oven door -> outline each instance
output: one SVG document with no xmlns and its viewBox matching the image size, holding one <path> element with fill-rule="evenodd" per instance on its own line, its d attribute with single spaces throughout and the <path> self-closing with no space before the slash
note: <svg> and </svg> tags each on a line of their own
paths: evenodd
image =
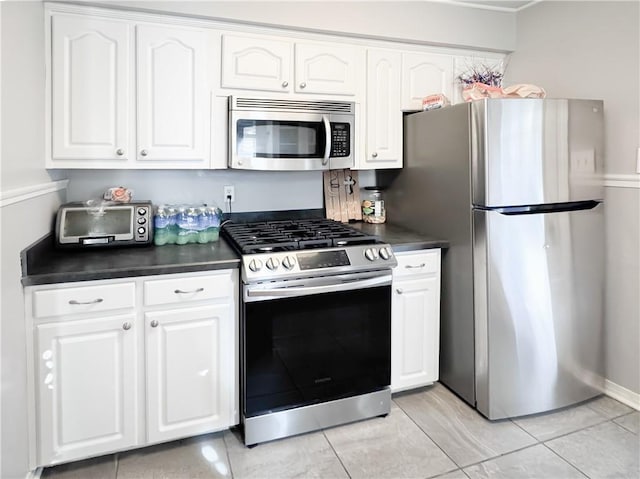
<svg viewBox="0 0 640 479">
<path fill-rule="evenodd" d="M 354 166 L 353 143 L 353 115 L 330 114 L 257 111 L 231 111 L 230 120 L 230 168 L 258 170 L 326 170 L 332 168 L 349 168 Z"/>
<path fill-rule="evenodd" d="M 391 272 L 375 273 L 368 272 L 300 280 L 274 282 L 244 286 L 242 328 L 242 380 L 243 417 L 248 418 L 382 390 L 390 384 Z"/>
</svg>

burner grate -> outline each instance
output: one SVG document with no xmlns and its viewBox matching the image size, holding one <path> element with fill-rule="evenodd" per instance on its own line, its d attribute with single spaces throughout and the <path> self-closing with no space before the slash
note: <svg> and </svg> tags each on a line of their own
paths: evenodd
<svg viewBox="0 0 640 479">
<path fill-rule="evenodd" d="M 333 220 L 325 219 L 306 219 L 302 220 L 283 220 L 234 224 L 236 223 L 227 223 L 223 228 L 223 233 L 233 246 L 242 254 L 251 254 L 275 251 L 287 251 L 316 248 L 368 244 L 380 242 L 377 237 L 365 234 L 353 228 Z"/>
</svg>

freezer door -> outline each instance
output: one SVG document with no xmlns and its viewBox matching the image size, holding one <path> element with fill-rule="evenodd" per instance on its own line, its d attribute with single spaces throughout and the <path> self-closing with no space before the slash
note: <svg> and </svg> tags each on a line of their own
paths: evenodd
<svg viewBox="0 0 640 479">
<path fill-rule="evenodd" d="M 474 210 L 474 290 L 476 377 L 477 409 L 491 420 L 533 414 L 573 404 L 601 393 L 604 381 L 603 353 L 604 225 L 602 203 L 588 210 L 538 214 L 508 215 L 493 211 Z"/>
<path fill-rule="evenodd" d="M 559 203 L 603 198 L 603 106 L 601 101 L 589 100 L 546 99 L 488 99 L 472 103 L 471 153 L 473 204 L 479 206 L 508 206 Z"/>
</svg>

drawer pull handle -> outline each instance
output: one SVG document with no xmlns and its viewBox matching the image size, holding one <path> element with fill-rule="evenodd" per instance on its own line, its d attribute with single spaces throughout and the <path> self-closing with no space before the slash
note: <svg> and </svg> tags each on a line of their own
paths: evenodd
<svg viewBox="0 0 640 479">
<path fill-rule="evenodd" d="M 129 330 L 131 327 L 131 323 L 127 322 L 124 322 L 122 326 L 124 330 Z"/>
<path fill-rule="evenodd" d="M 187 294 L 198 293 L 204 291 L 204 289 L 205 288 L 201 287 L 194 290 L 188 291 L 177 289 L 173 292 L 176 294 Z"/>
<path fill-rule="evenodd" d="M 160 323 L 156 320 L 152 320 L 150 323 L 150 326 L 154 328 L 156 328 L 159 324 Z"/>
<path fill-rule="evenodd" d="M 422 263 L 418 265 L 406 265 L 405 268 L 410 269 L 414 269 L 423 268 L 427 265 L 424 263 Z"/>
<path fill-rule="evenodd" d="M 397 289 L 396 290 L 397 294 L 403 294 L 403 290 L 399 288 Z"/>
<path fill-rule="evenodd" d="M 71 305 L 84 305 L 95 304 L 103 302 L 103 299 L 101 298 L 97 298 L 95 299 L 90 301 L 82 302 L 75 300 L 69 300 L 68 304 L 69 303 Z"/>
</svg>

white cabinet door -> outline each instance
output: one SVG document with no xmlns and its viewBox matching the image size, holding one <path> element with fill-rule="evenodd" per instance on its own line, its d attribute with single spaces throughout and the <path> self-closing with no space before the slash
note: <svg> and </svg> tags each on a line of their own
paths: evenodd
<svg viewBox="0 0 640 479">
<path fill-rule="evenodd" d="M 203 433 L 230 426 L 232 422 L 230 394 L 234 387 L 234 374 L 233 370 L 235 350 L 232 339 L 234 335 L 230 304 L 219 304 L 194 308 L 146 313 L 147 409 L 148 442 L 156 442 Z"/>
<path fill-rule="evenodd" d="M 137 360 L 136 356 L 137 330 L 134 313 L 89 319 L 69 320 L 38 325 L 35 331 L 36 349 L 35 356 L 38 431 L 37 435 L 39 464 L 53 464 L 126 448 L 135 444 L 138 420 L 136 402 Z"/>
<path fill-rule="evenodd" d="M 368 50 L 367 55 L 367 70 L 366 135 L 367 139 L 366 154 L 361 168 L 402 168 L 402 115 L 400 98 L 401 56 L 399 52 L 388 50 Z"/>
<path fill-rule="evenodd" d="M 391 388 L 393 392 L 421 386 L 435 382 L 438 378 L 439 332 L 439 320 L 440 284 L 439 277 L 423 277 L 415 279 L 402 279 L 393 283 L 392 307 L 392 359 Z"/>
<path fill-rule="evenodd" d="M 422 110 L 422 100 L 425 96 L 442 93 L 452 100 L 453 86 L 453 58 L 449 56 L 433 54 L 413 53 L 403 53 L 402 80 L 402 110 Z"/>
<path fill-rule="evenodd" d="M 198 29 L 140 25 L 136 27 L 137 37 L 137 160 L 144 162 L 162 161 L 194 168 L 208 167 L 209 121 L 209 110 L 210 100 L 206 83 L 206 33 Z"/>
<path fill-rule="evenodd" d="M 323 43 L 295 43 L 295 92 L 300 93 L 347 95 L 355 95 L 358 65 L 358 55 L 361 51 L 354 46 Z"/>
<path fill-rule="evenodd" d="M 54 15 L 51 20 L 52 100 L 52 160 L 85 160 L 83 164 L 90 166 L 90 160 L 112 160 L 114 169 L 134 155 L 134 147 L 129 114 L 131 97 L 132 54 L 130 50 L 131 38 L 131 27 L 127 22 L 86 16 Z"/>
<path fill-rule="evenodd" d="M 291 69 L 292 45 L 289 41 L 270 38 L 262 38 L 228 35 L 224 34 L 222 38 L 222 44 L 221 87 L 226 88 L 236 88 L 263 91 L 291 92 Z"/>
</svg>

